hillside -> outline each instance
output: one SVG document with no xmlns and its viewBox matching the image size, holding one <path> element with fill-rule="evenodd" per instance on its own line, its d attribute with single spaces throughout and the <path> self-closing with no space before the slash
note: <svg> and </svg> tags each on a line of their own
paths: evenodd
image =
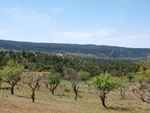
<svg viewBox="0 0 150 113">
<path fill-rule="evenodd" d="M 19 51 L 23 50 L 28 51 L 35 51 L 42 52 L 50 54 L 62 53 L 67 54 L 78 56 L 85 57 L 86 54 L 86 57 L 97 58 L 95 57 L 101 58 L 99 57 L 108 58 L 125 58 L 130 57 L 134 58 L 136 57 L 141 58 L 139 57 L 145 58 L 149 56 L 150 56 L 150 49 L 146 48 L 147 49 L 137 48 L 133 48 L 117 47 L 113 46 L 95 45 L 84 45 L 72 44 L 68 44 L 50 43 L 40 43 L 22 42 L 12 41 L 0 40 L 0 50 L 15 50 Z"/>
</svg>

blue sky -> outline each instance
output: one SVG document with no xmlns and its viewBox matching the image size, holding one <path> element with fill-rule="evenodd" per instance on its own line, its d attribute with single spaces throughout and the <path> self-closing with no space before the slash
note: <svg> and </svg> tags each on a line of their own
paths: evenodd
<svg viewBox="0 0 150 113">
<path fill-rule="evenodd" d="M 0 0 L 0 39 L 8 40 L 25 41 L 35 42 L 58 43 L 84 44 L 109 45 L 114 46 L 118 46 L 138 48 L 150 48 L 150 0 Z"/>
</svg>

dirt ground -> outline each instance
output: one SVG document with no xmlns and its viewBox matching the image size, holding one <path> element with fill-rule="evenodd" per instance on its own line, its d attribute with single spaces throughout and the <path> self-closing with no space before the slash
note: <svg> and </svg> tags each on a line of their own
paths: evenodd
<svg viewBox="0 0 150 113">
<path fill-rule="evenodd" d="M 94 88 L 90 89 L 83 83 L 79 83 L 80 87 L 79 90 L 81 91 L 79 95 L 80 95 L 77 101 L 74 100 L 74 94 L 69 83 L 65 81 L 61 82 L 62 86 L 65 84 L 65 88 L 64 87 L 59 86 L 55 92 L 55 95 L 52 95 L 50 91 L 46 88 L 44 84 L 41 84 L 40 90 L 36 90 L 35 95 L 36 98 L 34 103 L 32 103 L 32 101 L 30 97 L 31 93 L 32 93 L 30 88 L 27 84 L 19 83 L 16 87 L 15 85 L 14 95 L 10 95 L 10 90 L 1 90 L 0 93 L 0 113 L 150 113 L 150 104 L 144 103 L 138 100 L 128 91 L 127 91 L 125 99 L 121 99 L 121 97 L 118 90 L 113 91 L 108 94 L 107 97 L 106 101 L 107 109 L 104 108 L 101 103 L 100 99 L 97 94 L 95 89 Z M 71 92 L 65 92 L 64 89 L 67 88 L 71 90 Z M 9 85 L 5 83 L 1 85 L 3 86 L 2 87 L 10 86 Z"/>
</svg>

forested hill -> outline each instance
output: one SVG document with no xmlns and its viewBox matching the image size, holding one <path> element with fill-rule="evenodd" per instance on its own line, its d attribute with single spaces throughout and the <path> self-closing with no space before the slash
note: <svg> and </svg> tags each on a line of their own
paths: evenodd
<svg viewBox="0 0 150 113">
<path fill-rule="evenodd" d="M 22 51 L 20 50 L 30 51 L 34 51 L 43 52 L 51 54 L 58 53 L 62 53 L 80 56 L 85 56 L 85 54 L 90 57 L 110 57 L 114 58 L 119 57 L 142 57 L 146 58 L 146 57 L 150 56 L 150 49 L 133 48 L 117 47 L 113 46 L 95 45 L 84 45 L 72 44 L 68 44 L 50 43 L 40 43 L 22 42 L 12 41 L 0 40 L 0 50 L 17 50 Z"/>
</svg>

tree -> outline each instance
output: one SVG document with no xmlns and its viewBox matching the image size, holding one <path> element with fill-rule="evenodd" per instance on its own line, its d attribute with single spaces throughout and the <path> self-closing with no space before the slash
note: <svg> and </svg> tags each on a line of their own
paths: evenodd
<svg viewBox="0 0 150 113">
<path fill-rule="evenodd" d="M 111 76 L 109 73 L 104 73 L 106 74 L 101 74 L 93 78 L 92 78 L 91 82 L 94 86 L 99 92 L 99 95 L 101 99 L 102 103 L 102 104 L 106 109 L 105 101 L 106 97 L 106 93 L 107 94 L 114 89 L 117 88 L 120 81 L 120 79 L 116 77 Z"/>
<path fill-rule="evenodd" d="M 133 78 L 134 78 L 134 73 L 131 73 L 131 72 L 126 75 L 126 76 L 129 80 L 130 84 L 131 83 Z"/>
<path fill-rule="evenodd" d="M 79 82 L 78 73 L 74 70 L 68 69 L 65 73 L 65 79 L 69 80 L 71 83 L 72 88 L 75 94 L 75 100 L 77 100 L 77 98 L 79 90 L 78 91 L 79 87 L 78 82 Z"/>
<path fill-rule="evenodd" d="M 45 72 L 42 77 L 42 81 L 43 81 L 46 87 L 47 88 L 48 88 L 48 84 L 49 80 L 48 81 L 48 76 Z"/>
<path fill-rule="evenodd" d="M 22 52 L 21 53 L 24 58 L 26 57 L 26 51 L 22 50 Z"/>
<path fill-rule="evenodd" d="M 35 91 L 39 84 L 39 82 L 41 79 L 41 77 L 36 75 L 37 74 L 28 73 L 27 71 L 25 80 L 32 90 L 32 96 L 31 94 L 32 102 L 34 102 L 35 98 Z"/>
<path fill-rule="evenodd" d="M 58 85 L 59 85 L 60 81 L 60 75 L 62 74 L 58 73 L 54 73 L 56 74 L 49 74 L 48 77 L 48 83 L 50 87 L 49 86 L 51 93 L 52 91 L 52 95 L 54 95 L 54 92 Z"/>
<path fill-rule="evenodd" d="M 61 73 L 63 76 L 63 64 L 62 63 L 58 63 L 54 65 L 51 70 L 51 73 Z"/>
<path fill-rule="evenodd" d="M 150 59 L 146 59 L 148 60 L 144 62 L 140 62 L 139 72 L 136 73 L 135 78 L 137 82 L 138 83 L 136 83 L 130 87 L 132 89 L 133 93 L 136 97 L 144 102 L 149 103 L 150 103 Z"/>
<path fill-rule="evenodd" d="M 0 71 L 0 89 L 1 91 L 1 86 L 3 82 L 2 71 Z"/>
<path fill-rule="evenodd" d="M 80 72 L 78 76 L 80 77 L 78 78 L 82 80 L 86 83 L 84 84 L 87 84 L 89 88 L 90 86 L 91 85 L 87 83 L 87 79 L 88 81 L 91 77 L 91 74 L 88 72 Z"/>
<path fill-rule="evenodd" d="M 121 82 L 118 88 L 120 92 L 120 97 L 121 95 L 122 99 L 124 99 L 126 95 L 126 90 L 128 89 L 126 85 L 125 86 L 124 81 L 121 81 Z"/>
<path fill-rule="evenodd" d="M 24 67 L 20 65 L 16 62 L 15 62 L 12 60 L 10 60 L 7 64 L 3 71 L 4 78 L 6 79 L 11 86 L 11 93 L 13 96 L 14 92 L 14 86 L 20 81 L 22 77 L 22 73 L 24 69 Z"/>
</svg>

